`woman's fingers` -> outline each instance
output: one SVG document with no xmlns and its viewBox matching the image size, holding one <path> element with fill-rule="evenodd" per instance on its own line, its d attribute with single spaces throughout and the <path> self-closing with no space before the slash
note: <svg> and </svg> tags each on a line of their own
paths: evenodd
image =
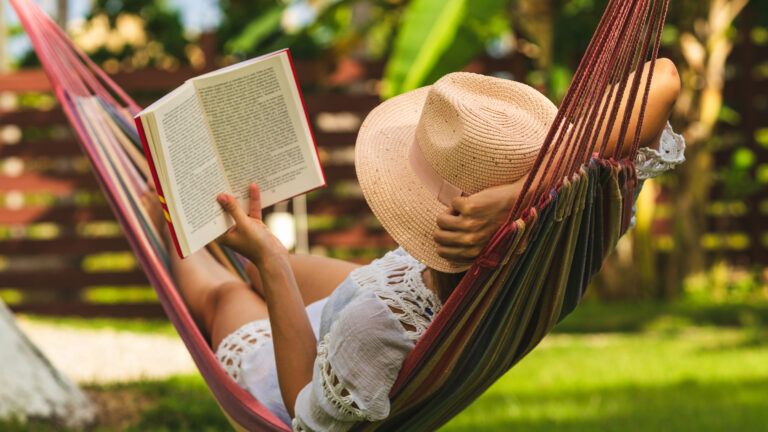
<svg viewBox="0 0 768 432">
<path fill-rule="evenodd" d="M 238 226 L 247 226 L 248 217 L 238 203 L 236 199 L 232 196 L 228 194 L 223 193 L 218 195 L 217 200 L 222 207 L 224 211 L 232 217 Z"/>
<path fill-rule="evenodd" d="M 258 220 L 262 220 L 262 210 L 260 192 L 259 186 L 253 183 L 249 187 L 250 200 L 249 203 L 249 216 Z"/>
<path fill-rule="evenodd" d="M 436 250 L 438 255 L 443 258 L 460 263 L 471 263 L 480 253 L 482 249 L 478 246 L 470 247 L 471 248 L 462 247 L 438 246 Z"/>
<path fill-rule="evenodd" d="M 447 231 L 461 231 L 465 230 L 465 224 L 464 220 L 461 216 L 455 215 L 446 212 L 438 215 L 437 218 L 437 224 L 440 229 Z"/>
<path fill-rule="evenodd" d="M 443 229 L 439 229 L 434 232 L 433 237 L 436 242 L 440 245 L 447 246 L 466 246 L 469 242 L 469 235 L 463 232 L 442 230 Z"/>
</svg>

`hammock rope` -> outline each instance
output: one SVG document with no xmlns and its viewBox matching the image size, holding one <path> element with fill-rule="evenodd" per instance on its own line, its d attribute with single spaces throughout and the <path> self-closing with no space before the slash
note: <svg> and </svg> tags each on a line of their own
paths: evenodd
<svg viewBox="0 0 768 432">
<path fill-rule="evenodd" d="M 543 339 L 553 326 L 577 307 L 589 281 L 629 225 L 637 180 L 632 162 L 639 148 L 641 130 L 669 0 L 610 0 L 544 143 L 518 199 L 502 227 L 490 241 L 407 358 L 391 393 L 391 415 L 383 422 L 358 424 L 356 430 L 430 430 L 439 427 L 466 407 Z M 110 77 L 68 39 L 65 33 L 30 0 L 10 0 L 48 76 L 53 89 L 138 260 L 157 293 L 159 301 L 187 347 L 216 400 L 233 425 L 244 430 L 288 430 L 286 426 L 254 398 L 227 376 L 193 319 L 171 277 L 167 250 L 139 201 L 150 175 L 132 118 L 141 109 Z M 212 244 L 208 249 L 233 272 L 243 275 L 241 258 L 230 251 Z M 608 149 L 609 136 L 617 129 L 620 138 L 614 149 Z M 647 60 L 651 60 L 645 86 L 641 88 Z M 632 112 L 639 97 L 640 111 Z M 628 107 L 621 116 L 622 101 Z M 635 139 L 625 142 L 632 131 Z M 629 130 L 634 117 L 638 122 Z"/>
</svg>

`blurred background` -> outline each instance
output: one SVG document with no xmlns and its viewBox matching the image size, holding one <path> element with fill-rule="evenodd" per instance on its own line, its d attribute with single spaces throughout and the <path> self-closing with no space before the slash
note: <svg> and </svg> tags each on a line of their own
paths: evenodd
<svg viewBox="0 0 768 432">
<path fill-rule="evenodd" d="M 531 354 L 445 429 L 532 430 L 768 430 L 768 221 L 768 4 L 761 0 L 672 0 L 661 53 L 676 62 L 684 87 L 671 124 L 687 139 L 686 164 L 646 184 L 638 201 L 637 226 L 623 239 L 594 282 L 584 304 Z M 165 0 L 39 0 L 79 46 L 144 106 L 197 74 L 280 48 L 291 47 L 329 187 L 273 209 L 272 226 L 296 250 L 367 262 L 395 246 L 368 210 L 355 179 L 353 161 L 356 132 L 365 115 L 383 99 L 430 83 L 449 71 L 466 70 L 526 82 L 559 103 L 605 6 L 605 0 Z M 62 339 L 94 337 L 93 350 L 129 337 L 116 353 L 160 336 L 159 346 L 178 344 L 105 201 L 53 95 L 38 60 L 8 3 L 3 2 L 0 12 L 0 299 L 19 315 L 21 326 L 57 367 L 83 385 L 100 410 L 95 423 L 101 429 L 217 430 L 227 424 L 181 350 L 177 368 L 159 371 L 152 362 L 135 370 L 143 352 L 121 373 L 106 374 L 88 351 L 63 357 Z"/>
</svg>

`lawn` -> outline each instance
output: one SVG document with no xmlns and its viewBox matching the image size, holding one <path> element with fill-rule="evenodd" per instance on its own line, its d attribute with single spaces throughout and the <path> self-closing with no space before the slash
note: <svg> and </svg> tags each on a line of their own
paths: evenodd
<svg viewBox="0 0 768 432">
<path fill-rule="evenodd" d="M 511 430 L 534 431 L 731 431 L 768 431 L 768 329 L 768 307 L 735 305 L 725 306 L 659 305 L 604 305 L 588 304 L 568 319 L 533 352 L 494 385 L 468 409 L 445 426 L 444 431 Z M 227 424 L 198 376 L 184 376 L 165 381 L 88 388 L 89 392 L 104 410 L 98 430 L 222 430 Z"/>
</svg>

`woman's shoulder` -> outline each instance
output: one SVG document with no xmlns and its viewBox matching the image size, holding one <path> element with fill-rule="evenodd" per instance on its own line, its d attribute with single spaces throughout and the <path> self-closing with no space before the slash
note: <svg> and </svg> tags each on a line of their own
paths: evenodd
<svg viewBox="0 0 768 432">
<path fill-rule="evenodd" d="M 400 323 L 408 337 L 413 340 L 418 339 L 428 326 L 442 305 L 437 295 L 425 285 L 422 275 L 427 266 L 417 260 L 401 248 L 397 248 L 366 266 L 355 269 L 349 276 L 352 281 L 360 291 L 360 295 L 374 297 L 385 306 Z"/>
<path fill-rule="evenodd" d="M 370 264 L 356 268 L 350 273 L 349 278 L 358 288 L 364 291 L 376 291 L 393 289 L 398 290 L 408 289 L 415 291 L 427 290 L 422 277 L 422 272 L 426 269 L 425 265 L 417 260 L 400 247 L 386 253 L 383 257 L 373 260 Z"/>
</svg>

